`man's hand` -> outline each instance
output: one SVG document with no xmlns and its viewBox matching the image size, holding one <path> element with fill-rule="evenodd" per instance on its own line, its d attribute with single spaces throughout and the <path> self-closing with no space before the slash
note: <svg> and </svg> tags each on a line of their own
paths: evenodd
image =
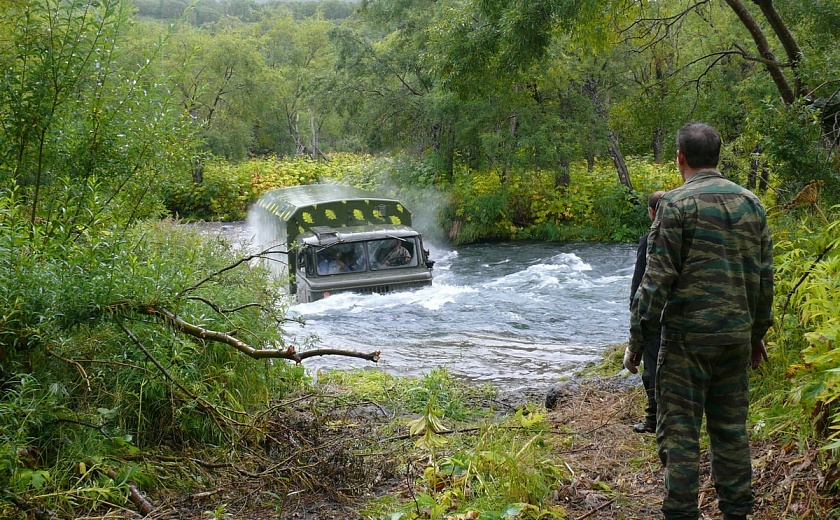
<svg viewBox="0 0 840 520">
<path fill-rule="evenodd" d="M 627 347 L 625 351 L 623 362 L 623 366 L 633 374 L 639 373 L 637 367 L 641 363 L 642 357 L 642 352 L 634 353 Z"/>
<path fill-rule="evenodd" d="M 763 339 L 752 343 L 751 360 L 751 367 L 754 369 L 758 368 L 762 360 L 769 363 L 769 359 Z"/>
</svg>

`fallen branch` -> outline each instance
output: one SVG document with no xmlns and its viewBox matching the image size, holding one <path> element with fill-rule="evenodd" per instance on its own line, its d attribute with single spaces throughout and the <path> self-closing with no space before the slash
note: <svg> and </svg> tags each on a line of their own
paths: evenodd
<svg viewBox="0 0 840 520">
<path fill-rule="evenodd" d="M 159 371 L 181 391 L 195 401 L 199 398 L 183 385 L 173 376 L 169 372 L 151 353 L 131 331 L 125 327 L 121 320 L 116 320 L 117 324 L 121 329 L 158 369 Z"/>
<path fill-rule="evenodd" d="M 130 494 L 130 498 L 142 515 L 146 516 L 156 509 L 142 494 L 139 489 L 135 484 L 129 482 L 127 483 Z M 117 472 L 112 469 L 99 469 L 115 482 L 118 478 Z M 92 461 L 87 461 L 88 467 L 97 467 Z"/>
<path fill-rule="evenodd" d="M 8 489 L 0 489 L 0 494 L 10 501 L 16 507 L 27 514 L 27 518 L 32 518 L 35 520 L 49 520 L 55 517 L 56 513 L 50 510 L 30 503 L 25 500 Z"/>
<path fill-rule="evenodd" d="M 210 330 L 188 322 L 166 309 L 155 305 L 142 305 L 137 309 L 140 313 L 159 318 L 167 323 L 180 332 L 204 340 L 214 341 L 226 344 L 255 359 L 287 359 L 299 363 L 305 359 L 318 356 L 335 355 L 359 358 L 374 362 L 378 362 L 381 352 L 377 350 L 371 353 L 365 353 L 336 349 L 316 349 L 298 353 L 293 345 L 283 349 L 258 349 L 227 333 Z"/>
<path fill-rule="evenodd" d="M 576 518 L 575 520 L 583 520 L 589 517 L 593 514 L 609 506 L 617 500 L 613 499 L 609 501 L 604 503 L 583 515 Z"/>
<path fill-rule="evenodd" d="M 177 388 L 196 402 L 199 407 L 204 410 L 210 412 L 210 418 L 219 426 L 220 431 L 224 431 L 223 425 L 219 423 L 219 417 L 223 418 L 228 424 L 234 424 L 238 426 L 244 426 L 242 422 L 237 421 L 223 413 L 220 408 L 198 396 L 189 390 L 174 377 L 152 354 L 142 343 L 120 320 L 116 320 L 117 324 L 132 341 L 160 371 L 166 379 L 172 383 Z M 237 411 L 233 411 L 233 413 L 242 413 Z"/>
</svg>

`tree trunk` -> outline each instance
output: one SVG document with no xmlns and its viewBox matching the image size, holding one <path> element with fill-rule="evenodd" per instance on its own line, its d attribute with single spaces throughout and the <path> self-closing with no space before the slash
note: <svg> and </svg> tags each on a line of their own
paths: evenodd
<svg viewBox="0 0 840 520">
<path fill-rule="evenodd" d="M 790 61 L 795 78 L 795 87 L 794 96 L 799 97 L 801 90 L 801 81 L 796 73 L 799 63 L 801 60 L 803 53 L 797 42 L 784 22 L 773 4 L 773 0 L 752 0 L 757 5 L 758 5 L 771 27 L 784 48 L 788 59 Z"/>
<path fill-rule="evenodd" d="M 747 183 L 747 188 L 752 191 L 755 191 L 756 186 L 757 182 L 758 174 L 760 167 L 760 162 L 759 158 L 757 154 L 752 154 L 750 161 L 750 166 L 748 174 Z"/>
<path fill-rule="evenodd" d="M 633 191 L 633 188 L 626 162 L 620 150 L 618 138 L 614 130 L 610 129 L 608 132 L 608 147 L 619 177 L 621 184 Z"/>
<path fill-rule="evenodd" d="M 310 122 L 311 142 L 311 157 L 314 161 L 317 159 L 319 152 L 317 133 L 315 121 L 315 117 L 313 108 L 308 108 Z"/>
<path fill-rule="evenodd" d="M 320 131 L 320 126 L 316 124 L 317 117 L 316 119 L 314 108 L 310 107 L 309 110 L 311 134 L 311 146 L 310 157 L 314 160 L 322 159 L 326 162 L 329 162 L 329 158 L 326 155 L 320 148 L 318 138 Z"/>
<path fill-rule="evenodd" d="M 562 188 L 568 188 L 570 185 L 570 164 L 568 160 L 560 160 L 558 166 L 559 166 L 555 173 L 554 186 L 555 189 Z"/>
<path fill-rule="evenodd" d="M 595 161 L 595 156 L 594 152 L 590 151 L 589 150 L 586 154 L 587 168 L 587 173 L 591 173 L 594 171 Z"/>
<path fill-rule="evenodd" d="M 654 130 L 652 141 L 652 147 L 654 155 L 654 162 L 657 164 L 662 164 L 664 159 L 665 139 L 666 132 L 665 128 L 661 126 L 657 126 Z"/>
<path fill-rule="evenodd" d="M 763 194 L 766 192 L 769 185 L 769 170 L 766 164 L 762 164 L 761 169 L 761 173 L 759 178 L 758 193 Z"/>
<path fill-rule="evenodd" d="M 307 153 L 307 148 L 305 143 L 301 135 L 299 127 L 299 113 L 295 111 L 290 122 L 292 136 L 295 142 L 296 148 L 296 155 L 303 155 Z"/>
<path fill-rule="evenodd" d="M 750 169 L 748 175 L 747 186 L 749 190 L 756 191 L 762 194 L 767 190 L 769 179 L 769 172 L 766 164 L 762 160 L 760 147 L 756 146 L 754 149 L 750 159 Z"/>
<path fill-rule="evenodd" d="M 442 163 L 443 172 L 450 181 L 454 173 L 455 139 L 451 124 L 445 124 L 439 121 L 430 126 L 430 137 L 434 152 L 437 157 Z"/>
<path fill-rule="evenodd" d="M 655 82 L 652 88 L 652 95 L 656 97 L 657 101 L 662 102 L 668 95 L 668 91 L 666 81 L 674 72 L 674 61 L 675 57 L 673 52 L 669 52 L 663 57 L 654 56 L 654 72 Z M 664 156 L 666 129 L 664 124 L 660 123 L 654 130 L 652 141 L 652 147 L 654 155 L 654 162 L 661 165 L 664 160 Z"/>
<path fill-rule="evenodd" d="M 447 176 L 447 179 L 451 181 L 454 177 L 455 151 L 456 140 L 455 139 L 455 133 L 453 130 L 451 125 L 447 125 L 447 144 L 444 157 L 445 172 Z"/>
<path fill-rule="evenodd" d="M 203 184 L 203 175 L 205 166 L 205 162 L 203 158 L 198 156 L 194 156 L 192 160 L 192 174 L 193 182 L 197 184 Z"/>
<path fill-rule="evenodd" d="M 790 104 L 795 100 L 796 96 L 772 50 L 759 24 L 740 0 L 725 0 L 730 7 L 750 33 L 761 57 L 762 62 L 773 80 L 785 104 Z M 764 10 L 763 4 L 773 4 L 768 0 L 753 0 Z M 778 20 L 782 27 L 785 25 Z"/>
<path fill-rule="evenodd" d="M 605 122 L 608 129 L 608 149 L 616 168 L 620 183 L 631 190 L 633 189 L 625 159 L 620 150 L 618 137 L 614 130 L 608 127 L 608 107 L 609 101 L 602 99 L 598 82 L 596 78 L 592 76 L 588 76 L 584 83 L 582 88 L 592 103 L 596 113 L 597 117 Z"/>
</svg>

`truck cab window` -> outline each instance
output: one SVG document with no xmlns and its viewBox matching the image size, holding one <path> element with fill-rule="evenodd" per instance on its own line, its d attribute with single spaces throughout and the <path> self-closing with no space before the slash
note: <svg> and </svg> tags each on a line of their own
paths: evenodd
<svg viewBox="0 0 840 520">
<path fill-rule="evenodd" d="M 317 253 L 317 271 L 319 275 L 334 275 L 338 274 L 358 272 L 367 270 L 367 259 L 365 252 L 364 244 L 360 243 L 353 244 L 341 244 L 328 247 L 323 249 Z"/>
<path fill-rule="evenodd" d="M 415 245 L 414 241 L 395 238 L 371 242 L 370 246 L 371 269 L 386 269 L 402 267 L 417 266 L 417 257 L 415 253 Z"/>
</svg>

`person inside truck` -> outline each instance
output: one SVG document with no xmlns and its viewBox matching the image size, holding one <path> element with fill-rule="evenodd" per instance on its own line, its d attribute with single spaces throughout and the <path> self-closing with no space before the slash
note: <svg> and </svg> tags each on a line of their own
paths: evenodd
<svg viewBox="0 0 840 520">
<path fill-rule="evenodd" d="M 348 271 L 347 263 L 346 259 L 340 250 L 332 248 L 328 248 L 318 253 L 318 274 L 321 275 L 334 274 Z"/>
<path fill-rule="evenodd" d="M 319 275 L 324 275 L 329 274 L 330 270 L 331 256 L 331 250 L 322 250 L 317 253 L 318 262 L 317 263 L 317 271 Z"/>
<path fill-rule="evenodd" d="M 380 257 L 379 265 L 382 267 L 394 267 L 408 264 L 411 260 L 412 256 L 408 249 L 403 245 L 401 240 L 394 238 L 396 239 L 391 239 L 391 243 L 384 248 L 380 249 L 379 259 Z"/>
<path fill-rule="evenodd" d="M 350 269 L 346 254 L 345 254 L 338 250 L 335 250 L 333 254 L 332 260 L 330 261 L 328 270 L 329 274 L 333 274 L 349 272 Z"/>
</svg>

